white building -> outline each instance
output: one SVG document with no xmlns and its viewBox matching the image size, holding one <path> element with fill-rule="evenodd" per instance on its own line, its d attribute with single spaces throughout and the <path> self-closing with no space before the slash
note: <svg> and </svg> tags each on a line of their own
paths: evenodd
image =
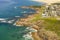
<svg viewBox="0 0 60 40">
<path fill-rule="evenodd" d="M 54 16 L 55 17 L 59 15 L 60 17 L 60 4 L 58 3 L 53 3 L 55 4 L 47 5 L 46 4 L 46 8 L 42 15 L 44 17 L 52 16 L 53 17 Z"/>
</svg>

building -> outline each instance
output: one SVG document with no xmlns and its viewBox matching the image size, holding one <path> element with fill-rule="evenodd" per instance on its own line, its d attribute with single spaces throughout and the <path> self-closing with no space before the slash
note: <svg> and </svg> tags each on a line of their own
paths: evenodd
<svg viewBox="0 0 60 40">
<path fill-rule="evenodd" d="M 43 16 L 45 16 L 47 17 L 50 16 L 48 17 L 52 16 L 53 17 L 60 16 L 60 3 L 54 3 L 50 5 L 46 5 L 46 7 L 42 15 Z M 45 15 L 43 15 L 43 14 L 44 14 Z"/>
</svg>

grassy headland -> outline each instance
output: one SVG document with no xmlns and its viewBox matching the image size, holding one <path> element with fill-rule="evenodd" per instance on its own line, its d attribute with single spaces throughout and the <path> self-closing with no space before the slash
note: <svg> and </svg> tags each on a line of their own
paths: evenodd
<svg viewBox="0 0 60 40">
<path fill-rule="evenodd" d="M 34 39 L 35 40 L 58 40 L 57 36 L 59 36 L 60 39 L 60 20 L 56 20 L 58 19 L 55 17 L 45 17 L 47 18 L 43 17 L 42 16 L 43 11 L 44 13 L 45 6 L 30 6 L 29 8 L 35 9 L 36 10 L 36 14 L 32 15 L 30 15 L 26 18 L 22 18 L 17 21 L 16 24 L 16 25 L 29 26 L 29 27 L 32 26 L 34 27 L 31 27 L 37 30 L 37 32 L 32 32 L 32 36 Z M 42 29 L 43 29 L 43 30 L 42 31 Z"/>
</svg>

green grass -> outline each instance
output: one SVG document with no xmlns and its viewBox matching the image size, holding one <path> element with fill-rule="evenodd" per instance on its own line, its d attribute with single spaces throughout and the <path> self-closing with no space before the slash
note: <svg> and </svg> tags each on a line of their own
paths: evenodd
<svg viewBox="0 0 60 40">
<path fill-rule="evenodd" d="M 33 19 L 34 20 L 30 20 L 30 22 L 35 22 L 41 19 L 42 14 L 45 8 L 44 6 L 40 8 L 40 13 L 36 15 Z"/>
<path fill-rule="evenodd" d="M 57 20 L 54 18 L 50 19 L 44 19 L 44 22 L 46 23 L 43 24 L 46 30 L 48 30 L 56 32 L 58 35 L 59 37 L 60 35 L 60 20 Z"/>
<path fill-rule="evenodd" d="M 53 31 L 57 33 L 59 37 L 60 35 L 60 20 L 58 20 L 55 18 L 49 17 L 51 18 L 41 18 L 40 16 L 36 16 L 31 22 L 35 22 L 39 20 L 44 20 L 44 21 L 43 25 L 46 30 Z"/>
<path fill-rule="evenodd" d="M 41 10 L 41 12 L 33 18 L 34 19 L 29 21 L 31 22 L 35 22 L 39 20 L 44 20 L 44 21 L 43 25 L 46 30 L 48 30 L 56 32 L 58 35 L 59 37 L 60 35 L 60 20 L 55 19 L 57 18 L 52 17 L 46 18 L 42 18 L 41 15 L 44 10 L 42 10 L 46 7 L 42 7 Z"/>
<path fill-rule="evenodd" d="M 39 15 L 35 15 L 37 16 L 35 17 L 31 20 L 29 21 L 31 22 L 35 22 L 39 20 L 40 20 L 40 16 Z"/>
</svg>

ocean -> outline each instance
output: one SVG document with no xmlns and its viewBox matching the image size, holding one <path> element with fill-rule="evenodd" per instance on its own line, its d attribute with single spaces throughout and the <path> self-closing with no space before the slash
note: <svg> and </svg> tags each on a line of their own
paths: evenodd
<svg viewBox="0 0 60 40">
<path fill-rule="evenodd" d="M 2 23 L 0 25 L 0 40 L 23 40 L 25 38 L 21 37 L 25 34 L 21 31 L 23 31 L 27 28 L 23 27 L 17 27 L 10 24 L 4 23 L 6 24 Z M 22 33 L 21 34 L 21 32 L 22 32 Z"/>
<path fill-rule="evenodd" d="M 30 15 L 29 11 L 30 12 L 35 12 L 35 10 L 29 9 L 23 9 L 19 7 L 21 6 L 25 6 L 36 5 L 34 6 L 39 5 L 43 4 L 41 3 L 29 1 L 25 0 L 27 1 L 23 0 L 22 1 L 20 0 L 21 1 L 13 0 L 12 3 L 4 1 L 1 1 L 0 4 L 1 5 L 0 8 L 0 18 L 4 18 L 13 19 L 11 18 L 15 19 L 15 15 L 16 16 L 24 17 L 24 14 L 26 14 Z M 0 23 L 0 40 L 28 40 L 28 39 L 26 39 L 22 36 L 24 35 L 28 32 L 26 31 L 25 33 L 26 27 L 22 27 L 14 26 L 13 24 L 5 23 Z M 30 38 L 29 40 L 32 40 Z M 27 12 L 25 13 L 22 12 Z M 17 4 L 17 2 L 18 2 L 18 3 Z M 18 20 L 18 19 L 17 18 L 17 20 Z"/>
<path fill-rule="evenodd" d="M 1 11 L 1 13 L 0 13 L 0 18 L 3 18 L 3 19 L 6 18 L 7 20 L 11 20 L 14 19 L 15 21 L 14 21 L 14 23 L 9 24 L 9 23 L 0 23 L 0 40 L 28 40 L 23 37 L 23 35 L 25 35 L 25 33 L 28 33 L 24 31 L 26 30 L 26 27 L 18 27 L 18 26 L 13 25 L 17 19 L 18 20 L 19 18 L 24 17 L 24 14 L 32 15 L 29 12 L 35 12 L 35 10 L 32 10 L 32 9 L 22 9 L 18 7 L 17 8 L 10 8 L 9 10 L 5 10 L 4 12 Z M 26 11 L 27 13 L 22 13 L 23 12 Z M 16 16 L 21 16 L 16 18 Z M 1 20 L 1 19 L 0 20 Z M 16 19 L 16 20 L 15 20 Z"/>
</svg>

